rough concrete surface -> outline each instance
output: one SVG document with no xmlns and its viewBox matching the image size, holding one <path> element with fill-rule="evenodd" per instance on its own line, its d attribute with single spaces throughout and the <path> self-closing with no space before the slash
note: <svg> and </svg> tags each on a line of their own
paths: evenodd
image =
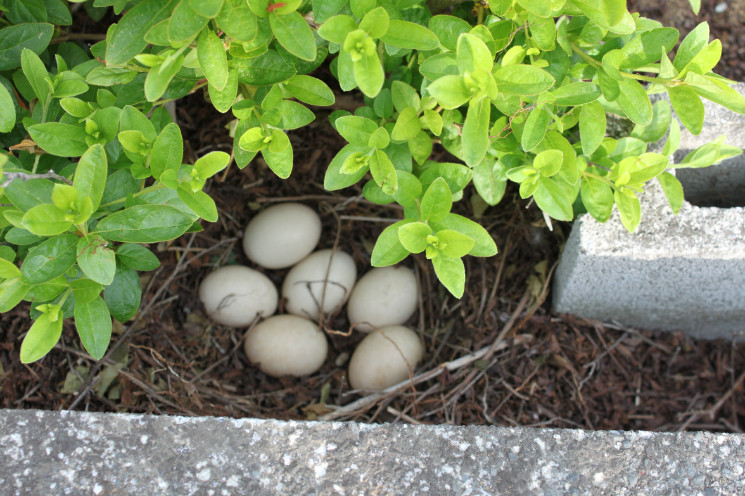
<svg viewBox="0 0 745 496">
<path fill-rule="evenodd" d="M 664 433 L 485 427 L 481 426 L 458 427 L 397 424 L 374 425 L 334 422 L 287 422 L 253 419 L 199 418 L 91 413 L 0 410 L 0 492 L 4 495 L 257 495 L 589 495 L 732 495 L 745 493 L 745 434 Z"/>
<path fill-rule="evenodd" d="M 553 303 L 555 311 L 575 314 L 606 321 L 615 321 L 640 328 L 672 331 L 683 330 L 694 337 L 707 339 L 726 338 L 745 339 L 745 209 L 740 207 L 724 209 L 692 206 L 686 202 L 678 215 L 672 213 L 659 186 L 653 184 L 642 196 L 642 220 L 636 233 L 628 233 L 622 225 L 616 211 L 607 223 L 600 224 L 588 215 L 581 216 L 574 224 L 555 275 Z"/>
</svg>

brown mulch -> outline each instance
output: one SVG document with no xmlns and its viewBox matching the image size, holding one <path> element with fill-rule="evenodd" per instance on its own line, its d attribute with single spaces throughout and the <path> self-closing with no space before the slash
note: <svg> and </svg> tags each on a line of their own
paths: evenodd
<svg viewBox="0 0 745 496">
<path fill-rule="evenodd" d="M 329 358 L 322 369 L 308 378 L 270 379 L 249 364 L 242 350 L 243 331 L 209 323 L 194 291 L 202 278 L 214 267 L 228 263 L 248 263 L 241 249 L 241 230 L 258 209 L 280 201 L 297 200 L 316 208 L 323 220 L 324 233 L 319 248 L 337 247 L 352 254 L 361 273 L 369 267 L 369 252 L 379 232 L 401 213 L 395 206 L 372 205 L 361 197 L 360 186 L 329 194 L 322 187 L 324 169 L 342 143 L 327 123 L 328 110 L 320 110 L 316 123 L 291 134 L 296 162 L 292 178 L 283 182 L 269 173 L 260 159 L 243 170 L 233 167 L 210 186 L 221 213 L 218 223 L 205 225 L 205 231 L 153 246 L 162 261 L 161 269 L 141 275 L 145 291 L 141 310 L 136 319 L 117 329 L 107 358 L 97 363 L 82 350 L 73 326 L 68 321 L 60 344 L 40 362 L 26 366 L 18 362 L 20 344 L 28 324 L 26 307 L 3 315 L 0 324 L 0 408 L 74 409 L 95 411 L 292 419 L 336 418 L 363 421 L 402 421 L 424 423 L 517 425 L 611 429 L 742 431 L 745 420 L 745 346 L 723 341 L 693 341 L 681 333 L 655 333 L 550 312 L 550 277 L 570 227 L 561 223 L 549 232 L 535 206 L 525 204 L 511 188 L 500 205 L 483 210 L 469 195 L 456 205 L 460 213 L 474 217 L 492 233 L 501 251 L 491 259 L 467 258 L 468 283 L 464 297 L 457 301 L 439 286 L 427 261 L 415 256 L 406 262 L 419 273 L 422 291 L 420 311 L 408 324 L 419 331 L 428 353 L 416 373 L 415 384 L 389 395 L 360 397 L 347 386 L 344 364 L 362 336 L 349 332 L 345 314 L 332 315 L 323 323 L 330 342 Z M 179 105 L 179 120 L 192 157 L 232 146 L 225 127 L 230 118 L 216 113 L 197 93 Z M 278 286 L 287 271 L 265 271 Z M 732 65 L 732 78 L 745 64 L 745 53 Z"/>
</svg>

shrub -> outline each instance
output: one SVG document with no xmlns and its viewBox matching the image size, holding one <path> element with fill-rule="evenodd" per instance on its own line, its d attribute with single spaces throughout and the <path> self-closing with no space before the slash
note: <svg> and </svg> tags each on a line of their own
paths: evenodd
<svg viewBox="0 0 745 496">
<path fill-rule="evenodd" d="M 84 7 L 98 17 L 110 6 L 122 18 L 108 29 L 106 38 L 88 49 L 65 39 L 73 18 L 63 0 L 5 0 L 0 43 L 0 147 L 13 152 L 1 155 L 0 312 L 7 312 L 23 301 L 31 302 L 32 325 L 21 346 L 21 361 L 32 362 L 44 356 L 60 338 L 63 320 L 72 316 L 84 347 L 93 357 L 101 359 L 110 341 L 112 317 L 124 323 L 136 313 L 142 296 L 137 271 L 152 270 L 160 263 L 145 245 L 201 230 L 200 219 L 214 222 L 219 216 L 213 199 L 202 190 L 207 180 L 230 164 L 232 155 L 215 151 L 184 165 L 182 135 L 163 105 L 200 89 L 219 112 L 235 115 L 233 160 L 242 169 L 259 154 L 280 178 L 290 177 L 294 155 L 287 133 L 316 119 L 310 107 L 334 104 L 334 91 L 311 73 L 326 61 L 343 91 L 361 90 L 365 104 L 353 112 L 334 111 L 329 121 L 347 143 L 326 168 L 324 186 L 337 191 L 364 180 L 363 195 L 375 204 L 399 203 L 405 217 L 381 232 L 372 254 L 372 266 L 393 265 L 411 254 L 424 252 L 444 286 L 459 298 L 465 289 L 464 255 L 494 256 L 498 249 L 488 232 L 477 223 L 450 211 L 469 186 L 490 206 L 500 203 L 508 181 L 519 183 L 520 197 L 533 200 L 548 220 L 569 221 L 584 210 L 603 223 L 616 205 L 625 228 L 634 232 L 640 220 L 639 192 L 656 177 L 675 212 L 682 206 L 683 190 L 669 167 L 705 167 L 741 152 L 720 139 L 691 152 L 680 164 L 669 164 L 681 133 L 670 107 L 689 131 L 698 135 L 704 122 L 702 97 L 744 114 L 745 99 L 729 87 L 730 81 L 711 72 L 722 54 L 720 41 L 709 42 L 709 26 L 703 22 L 684 39 L 673 58 L 669 55 L 678 42 L 678 31 L 627 11 L 625 0 L 495 0 L 491 2 L 423 4 L 421 0 L 145 0 L 88 0 Z M 634 126 L 629 136 L 607 137 L 606 113 L 628 117 Z M 436 142 L 459 159 L 460 163 L 440 163 L 429 159 Z M 662 151 L 650 152 L 647 147 L 668 135 Z M 665 92 L 670 98 L 652 104 L 649 95 Z"/>
</svg>

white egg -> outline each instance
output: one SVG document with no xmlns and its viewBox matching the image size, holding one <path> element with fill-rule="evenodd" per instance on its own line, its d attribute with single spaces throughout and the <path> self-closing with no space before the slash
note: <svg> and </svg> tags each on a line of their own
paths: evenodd
<svg viewBox="0 0 745 496">
<path fill-rule="evenodd" d="M 293 315 L 277 315 L 269 318 L 256 325 L 246 333 L 244 348 L 246 355 L 251 362 L 258 365 L 261 371 L 270 376 L 279 377 L 287 375 L 300 376 L 310 374 L 318 370 L 324 364 L 328 350 L 328 345 L 324 333 L 319 330 L 317 325 L 307 319 Z"/>
<path fill-rule="evenodd" d="M 246 327 L 259 315 L 265 317 L 273 314 L 276 310 L 278 302 L 278 292 L 273 283 L 263 274 L 248 267 L 237 265 L 229 265 L 217 269 L 204 278 L 199 287 L 199 297 L 203 304 L 209 317 L 221 324 L 234 327 Z"/>
<path fill-rule="evenodd" d="M 403 324 L 413 315 L 417 308 L 419 291 L 416 277 L 413 271 L 405 267 L 385 267 L 371 269 L 357 282 L 347 304 L 347 313 L 350 324 L 355 325 L 355 329 L 364 332 L 370 332 L 375 328 L 390 325 Z"/>
<path fill-rule="evenodd" d="M 356 268 L 352 257 L 345 252 L 337 250 L 325 249 L 313 253 L 292 268 L 288 273 L 283 283 L 282 290 L 282 297 L 286 299 L 286 311 L 290 313 L 303 316 L 315 320 L 319 317 L 321 310 L 324 314 L 332 312 L 340 308 L 350 295 L 356 279 Z M 328 271 L 328 279 L 325 278 Z"/>
<path fill-rule="evenodd" d="M 278 269 L 292 266 L 311 253 L 318 243 L 321 233 L 321 222 L 319 216 L 310 207 L 297 203 L 283 203 L 268 208 L 254 217 L 248 224 L 245 230 L 243 242 L 244 251 L 250 260 L 263 267 L 271 269 Z"/>
<path fill-rule="evenodd" d="M 387 326 L 379 329 L 366 336 L 359 344 L 353 354 L 349 364 L 349 382 L 353 389 L 369 391 L 381 391 L 410 377 L 423 355 L 424 349 L 422 344 L 415 332 L 403 326 Z"/>
</svg>

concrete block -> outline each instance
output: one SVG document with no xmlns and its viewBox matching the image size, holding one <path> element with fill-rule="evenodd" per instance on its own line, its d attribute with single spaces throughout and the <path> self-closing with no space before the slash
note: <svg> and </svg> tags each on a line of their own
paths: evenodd
<svg viewBox="0 0 745 496">
<path fill-rule="evenodd" d="M 284 422 L 275 420 L 177 417 L 89 413 L 0 410 L 0 493 L 10 496 L 41 495 L 236 495 L 459 495 L 583 495 L 587 494 L 628 495 L 716 495 L 745 494 L 745 434 L 621 432 L 469 426 L 465 427 L 397 424 L 374 425 L 334 422 Z"/>
<path fill-rule="evenodd" d="M 678 215 L 672 213 L 660 188 L 655 183 L 642 197 L 642 221 L 636 233 L 630 234 L 624 229 L 616 211 L 606 224 L 600 224 L 588 215 L 582 215 L 574 223 L 554 279 L 553 305 L 556 312 L 575 314 L 606 321 L 615 321 L 645 329 L 686 331 L 693 337 L 706 339 L 729 338 L 745 339 L 745 209 L 741 207 L 723 209 L 711 207 L 695 207 L 686 202 Z"/>
<path fill-rule="evenodd" d="M 699 206 L 717 206 L 722 207 L 745 206 L 745 154 L 722 161 L 718 164 L 704 169 L 677 169 L 677 176 L 683 185 L 686 199 Z M 705 126 L 700 135 L 694 136 L 682 127 L 681 144 L 673 159 L 679 163 L 690 152 L 696 148 L 714 140 L 722 135 L 726 135 L 726 143 L 745 149 L 745 115 L 738 114 L 703 98 L 705 110 Z M 732 87 L 745 96 L 745 83 L 739 83 Z"/>
<path fill-rule="evenodd" d="M 677 216 L 672 213 L 658 184 L 654 181 L 642 196 L 642 221 L 636 233 L 630 234 L 624 230 L 616 211 L 606 224 L 600 224 L 588 215 L 580 216 L 574 223 L 554 279 L 553 309 L 557 311 L 654 330 L 685 331 L 694 337 L 709 339 L 723 338 L 745 340 L 745 208 L 745 156 L 741 155 L 708 169 L 676 169 L 687 195 L 705 204 L 732 204 L 741 206 L 729 208 L 698 207 L 686 202 Z M 729 144 L 745 148 L 745 117 L 715 105 L 706 103 L 708 124 L 699 137 L 684 130 L 678 160 L 697 147 L 725 133 Z M 745 84 L 739 84 L 736 88 L 745 95 Z"/>
</svg>

